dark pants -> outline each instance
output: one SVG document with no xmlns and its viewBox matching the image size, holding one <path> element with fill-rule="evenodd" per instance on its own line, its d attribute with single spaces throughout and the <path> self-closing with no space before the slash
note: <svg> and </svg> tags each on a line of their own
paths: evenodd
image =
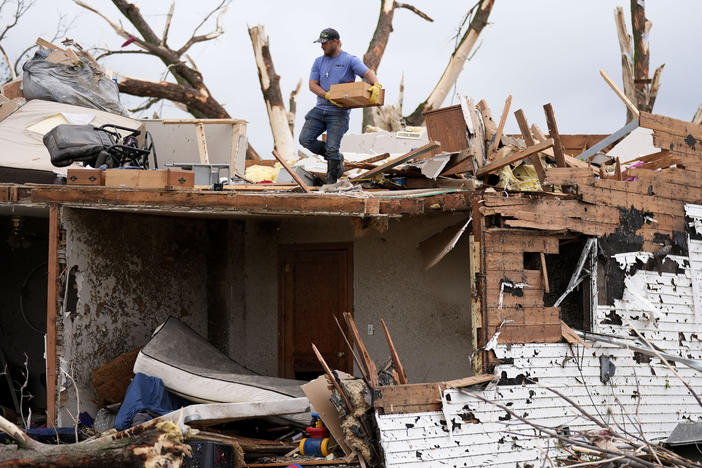
<svg viewBox="0 0 702 468">
<path fill-rule="evenodd" d="M 327 160 L 343 160 L 343 157 L 339 151 L 341 140 L 343 136 L 349 128 L 349 112 L 345 109 L 322 109 L 318 107 L 314 107 L 305 115 L 305 123 L 302 129 L 299 137 L 299 141 L 302 146 L 314 153 L 322 156 Z M 326 131 L 327 135 L 326 143 L 316 138 Z"/>
</svg>

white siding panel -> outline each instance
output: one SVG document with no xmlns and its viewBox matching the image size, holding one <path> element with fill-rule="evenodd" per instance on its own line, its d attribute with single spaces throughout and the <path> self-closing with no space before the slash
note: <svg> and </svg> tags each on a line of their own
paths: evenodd
<svg viewBox="0 0 702 468">
<path fill-rule="evenodd" d="M 498 345 L 495 350 L 496 357 L 506 363 L 495 366 L 495 374 L 512 380 L 524 375 L 539 381 L 537 385 L 492 385 L 479 393 L 483 397 L 507 406 L 514 412 L 540 424 L 552 427 L 567 426 L 571 429 L 593 429 L 595 425 L 572 406 L 543 387 L 547 386 L 562 392 L 588 412 L 632 432 L 639 432 L 631 418 L 638 408 L 641 423 L 646 436 L 653 441 L 665 439 L 680 420 L 702 420 L 702 410 L 688 390 L 657 358 L 649 358 L 606 343 L 590 342 L 590 349 L 563 343 L 511 345 Z M 425 467 L 442 466 L 465 467 L 513 467 L 531 463 L 542 463 L 547 453 L 551 458 L 564 455 L 552 440 L 535 438 L 534 430 L 497 407 L 466 395 L 458 390 L 446 390 L 442 412 L 395 415 L 376 415 L 387 467 Z M 594 331 L 627 339 L 633 326 L 656 346 L 668 353 L 690 359 L 702 360 L 702 332 L 700 312 L 702 281 L 702 241 L 688 239 L 689 257 L 674 259 L 685 271 L 678 274 L 639 270 L 628 275 L 623 298 L 612 305 L 598 305 Z M 678 363 L 675 369 L 695 388 L 702 388 L 702 374 Z M 608 355 L 617 368 L 607 385 L 600 381 L 600 358 Z M 702 235 L 702 206 L 686 205 L 686 213 Z M 621 325 L 611 324 L 612 313 L 621 321 Z M 621 258 L 635 258 L 642 253 L 633 252 Z"/>
</svg>

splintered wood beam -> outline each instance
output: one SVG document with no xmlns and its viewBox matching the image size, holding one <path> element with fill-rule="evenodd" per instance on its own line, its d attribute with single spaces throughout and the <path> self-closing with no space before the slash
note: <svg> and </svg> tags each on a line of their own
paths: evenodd
<svg viewBox="0 0 702 468">
<path fill-rule="evenodd" d="M 512 99 L 512 95 L 509 95 L 506 99 L 500 121 L 498 125 L 497 130 L 494 141 L 491 147 L 489 152 L 494 152 L 497 150 L 500 140 L 502 136 L 507 117 L 510 109 Z"/>
<path fill-rule="evenodd" d="M 557 167 L 566 167 L 566 163 L 558 129 L 555 117 L 551 103 L 548 103 L 543 106 L 547 123 L 550 138 L 554 140 L 553 152 Z"/>
<path fill-rule="evenodd" d="M 345 392 L 337 381 L 332 371 L 326 362 L 316 346 L 317 345 L 312 344 L 312 349 L 323 368 L 330 382 L 334 387 L 339 394 L 343 399 L 349 413 L 352 414 L 354 407 L 350 402 Z"/>
<path fill-rule="evenodd" d="M 306 194 L 311 192 L 309 188 L 299 176 L 287 163 L 284 158 L 280 156 L 275 149 L 272 152 L 274 156 L 291 176 L 295 181 L 303 190 Z"/>
<path fill-rule="evenodd" d="M 616 158 L 615 171 L 615 176 L 616 180 L 621 181 L 623 180 L 621 166 L 619 157 Z"/>
<path fill-rule="evenodd" d="M 397 373 L 398 380 L 397 381 L 398 384 L 409 384 L 408 380 L 406 376 L 404 368 L 400 361 L 400 359 L 393 342 L 388 329 L 384 320 L 381 317 L 381 324 L 384 330 L 394 368 Z"/>
<path fill-rule="evenodd" d="M 349 329 L 354 342 L 359 351 L 367 374 L 369 379 L 371 388 L 377 388 L 379 384 L 376 365 L 370 356 L 361 338 L 356 326 L 353 318 L 350 313 L 346 312 L 343 315 Z"/>
<path fill-rule="evenodd" d="M 524 159 L 553 146 L 553 139 L 549 139 L 536 144 L 516 153 L 514 153 L 500 160 L 484 166 L 477 171 L 476 176 L 481 177 L 487 174 L 491 173 L 517 161 Z"/>
<path fill-rule="evenodd" d="M 514 114 L 527 147 L 532 147 L 535 143 L 533 138 L 530 132 L 528 124 L 522 109 L 518 109 Z M 545 172 L 539 154 L 535 153 L 529 156 L 539 179 L 539 180 L 542 185 L 545 178 Z"/>
<path fill-rule="evenodd" d="M 366 372 L 365 368 L 361 362 L 360 359 L 354 350 L 353 345 L 349 341 L 347 336 L 340 323 L 335 315 L 332 315 L 341 333 L 343 338 L 352 354 L 354 360 L 363 375 L 364 380 L 368 383 L 369 381 L 369 377 Z"/>
<path fill-rule="evenodd" d="M 48 269 L 46 333 L 46 388 L 47 422 L 49 427 L 55 427 L 56 407 L 57 353 L 57 319 L 59 315 L 57 305 L 58 262 L 59 224 L 59 205 L 51 204 L 49 210 Z"/>
<path fill-rule="evenodd" d="M 618 88 L 611 78 L 608 76 L 604 70 L 600 69 L 600 74 L 605 81 L 615 93 L 623 102 L 636 119 L 640 116 L 640 112 L 636 107 L 627 97 L 622 90 Z"/>
<path fill-rule="evenodd" d="M 391 160 L 352 179 L 351 182 L 355 182 L 366 179 L 372 178 L 390 169 L 420 156 L 440 147 L 439 143 L 435 142 L 430 142 L 419 148 L 413 150 L 403 155 Z"/>
</svg>

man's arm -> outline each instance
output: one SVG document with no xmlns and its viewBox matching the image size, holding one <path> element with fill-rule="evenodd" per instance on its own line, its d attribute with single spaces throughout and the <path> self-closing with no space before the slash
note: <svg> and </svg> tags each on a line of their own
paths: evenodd
<svg viewBox="0 0 702 468">
<path fill-rule="evenodd" d="M 365 81 L 369 82 L 372 85 L 376 84 L 378 80 L 373 70 L 372 69 L 368 69 L 368 70 L 362 77 Z"/>
<path fill-rule="evenodd" d="M 320 97 L 325 98 L 326 92 L 319 84 L 319 80 L 309 80 L 309 88 L 311 92 Z"/>
</svg>

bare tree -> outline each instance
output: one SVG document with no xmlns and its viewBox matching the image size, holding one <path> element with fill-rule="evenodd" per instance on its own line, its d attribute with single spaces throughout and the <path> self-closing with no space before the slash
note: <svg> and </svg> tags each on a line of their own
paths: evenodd
<svg viewBox="0 0 702 468">
<path fill-rule="evenodd" d="M 652 112 L 661 82 L 661 75 L 664 65 L 659 66 L 655 71 L 652 79 L 649 79 L 649 49 L 648 34 L 652 26 L 651 22 L 646 19 L 645 12 L 645 0 L 630 0 L 633 37 L 628 33 L 622 7 L 617 7 L 614 14 L 621 54 L 622 70 L 622 77 L 624 92 L 628 99 L 641 111 Z M 627 122 L 633 118 L 631 111 L 627 110 Z"/>
<path fill-rule="evenodd" d="M 453 52 L 449 61 L 441 77 L 427 99 L 418 106 L 405 120 L 410 125 L 420 125 L 424 122 L 423 112 L 439 108 L 448 95 L 450 90 L 456 82 L 462 70 L 465 63 L 469 58 L 482 30 L 488 23 L 488 19 L 494 4 L 494 0 L 480 0 L 469 11 L 463 21 L 469 24 Z"/>
<path fill-rule="evenodd" d="M 119 78 L 118 83 L 120 92 L 136 96 L 165 99 L 182 103 L 193 116 L 200 118 L 229 118 L 227 111 L 210 93 L 200 72 L 187 54 L 191 47 L 199 43 L 215 39 L 223 33 L 222 20 L 227 8 L 228 0 L 223 0 L 211 11 L 204 18 L 193 31 L 191 37 L 179 48 L 171 47 L 168 43 L 168 36 L 174 11 L 175 2 L 171 5 L 162 34 L 158 36 L 145 19 L 137 6 L 124 0 L 112 0 L 112 2 L 137 32 L 130 32 L 106 13 L 80 0 L 73 0 L 76 4 L 102 17 L 118 35 L 125 39 L 125 45 L 135 44 L 141 50 L 107 50 L 96 58 L 100 59 L 110 55 L 140 53 L 154 56 L 162 61 L 176 82 L 152 81 L 128 77 Z M 216 17 L 215 30 L 202 34 L 197 33 L 214 14 Z"/>
<path fill-rule="evenodd" d="M 7 35 L 19 22 L 20 18 L 34 5 L 34 0 L 16 0 L 12 2 L 9 0 L 0 0 L 0 17 L 4 17 L 7 13 L 9 17 L 9 21 L 0 31 L 0 54 L 2 57 L 2 67 L 0 67 L 0 83 L 15 80 L 18 74 L 16 68 L 7 51 L 2 44 Z"/>
<path fill-rule="evenodd" d="M 413 6 L 408 4 L 396 2 L 395 0 L 380 0 L 380 10 L 377 25 L 367 50 L 363 57 L 363 61 L 366 66 L 377 72 L 389 40 L 390 34 L 393 30 L 392 22 L 393 22 L 395 10 L 399 8 L 407 9 L 429 22 L 434 20 L 425 13 Z M 363 122 L 362 126 L 363 132 L 368 125 L 372 126 L 377 125 L 375 121 L 373 108 L 364 108 L 363 113 Z"/>
<path fill-rule="evenodd" d="M 144 110 L 163 99 L 184 105 L 186 110 L 196 118 L 231 118 L 230 114 L 211 94 L 205 83 L 202 75 L 194 61 L 188 52 L 194 45 L 215 39 L 223 34 L 222 19 L 231 0 L 223 0 L 203 18 L 193 31 L 190 37 L 178 48 L 171 47 L 168 43 L 170 28 L 175 9 L 175 1 L 171 4 L 162 33 L 159 37 L 145 19 L 137 6 L 124 0 L 112 0 L 112 2 L 135 29 L 134 33 L 126 30 L 120 23 L 115 21 L 106 13 L 80 0 L 73 0 L 76 4 L 98 15 L 106 21 L 118 35 L 125 39 L 124 46 L 134 43 L 139 50 L 114 50 L 104 49 L 97 59 L 116 54 L 144 54 L 153 56 L 161 60 L 166 67 L 166 71 L 174 77 L 175 83 L 167 81 L 152 81 L 129 77 L 120 77 L 118 81 L 119 91 L 127 94 L 150 98 L 138 110 Z M 207 33 L 199 33 L 200 29 L 215 15 L 215 29 Z M 249 143 L 247 150 L 247 158 L 257 160 L 261 159 Z"/>
</svg>

